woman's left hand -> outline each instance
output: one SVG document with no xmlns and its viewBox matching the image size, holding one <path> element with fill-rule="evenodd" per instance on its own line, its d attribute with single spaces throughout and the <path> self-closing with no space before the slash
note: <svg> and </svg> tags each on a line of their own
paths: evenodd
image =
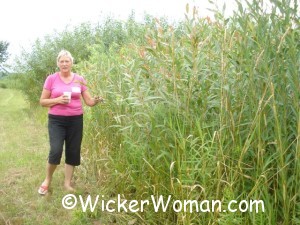
<svg viewBox="0 0 300 225">
<path fill-rule="evenodd" d="M 97 105 L 99 102 L 103 102 L 105 100 L 101 97 L 99 96 L 96 96 L 95 98 L 94 96 L 94 100 Z"/>
</svg>

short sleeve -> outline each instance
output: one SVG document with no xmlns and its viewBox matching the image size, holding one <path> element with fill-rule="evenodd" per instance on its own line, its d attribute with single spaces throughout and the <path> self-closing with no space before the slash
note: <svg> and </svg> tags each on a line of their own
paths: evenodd
<svg viewBox="0 0 300 225">
<path fill-rule="evenodd" d="M 81 76 L 80 78 L 81 80 L 81 92 L 83 92 L 87 90 L 87 86 L 83 84 L 87 84 L 85 79 Z"/>
<path fill-rule="evenodd" d="M 53 80 L 51 75 L 50 75 L 46 78 L 43 88 L 48 90 L 51 91 L 51 87 L 52 87 Z"/>
</svg>

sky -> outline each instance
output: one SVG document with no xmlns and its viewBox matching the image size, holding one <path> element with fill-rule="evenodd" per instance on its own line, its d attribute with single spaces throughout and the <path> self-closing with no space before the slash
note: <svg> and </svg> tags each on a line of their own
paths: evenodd
<svg viewBox="0 0 300 225">
<path fill-rule="evenodd" d="M 171 20 L 183 19 L 187 2 L 191 7 L 196 6 L 200 16 L 203 17 L 214 15 L 207 8 L 214 7 L 206 0 L 86 0 L 82 1 L 66 0 L 51 0 L 46 1 L 36 0 L 10 0 L 1 2 L 0 25 L 0 41 L 6 41 L 10 43 L 8 51 L 11 55 L 9 60 L 12 60 L 16 55 L 20 54 L 22 48 L 28 49 L 33 42 L 38 38 L 42 38 L 46 35 L 51 34 L 55 31 L 61 31 L 68 27 L 72 27 L 84 22 L 88 22 L 95 23 L 100 22 L 108 16 L 112 16 L 117 19 L 126 20 L 133 10 L 137 20 L 141 20 L 146 13 L 156 17 L 164 16 Z M 235 7 L 234 0 L 226 0 L 227 10 L 228 11 Z M 223 5 L 225 0 L 217 0 L 219 6 Z"/>
</svg>

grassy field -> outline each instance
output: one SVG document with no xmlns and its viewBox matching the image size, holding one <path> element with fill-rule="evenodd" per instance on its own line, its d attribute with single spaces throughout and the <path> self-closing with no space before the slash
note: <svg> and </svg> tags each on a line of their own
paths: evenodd
<svg viewBox="0 0 300 225">
<path fill-rule="evenodd" d="M 61 199 L 65 194 L 62 188 L 63 176 L 63 166 L 60 166 L 56 172 L 53 182 L 51 193 L 45 197 L 38 196 L 37 190 L 44 177 L 45 171 L 45 164 L 48 152 L 47 127 L 36 121 L 23 98 L 20 91 L 0 88 L 0 163 L 0 225 L 43 224 L 43 225 L 50 224 L 82 224 L 72 215 L 74 211 L 68 211 L 63 208 L 61 204 Z"/>
</svg>

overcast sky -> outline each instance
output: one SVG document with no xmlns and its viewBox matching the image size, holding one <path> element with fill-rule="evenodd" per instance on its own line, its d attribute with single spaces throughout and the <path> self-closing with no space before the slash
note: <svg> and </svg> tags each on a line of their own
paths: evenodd
<svg viewBox="0 0 300 225">
<path fill-rule="evenodd" d="M 82 1 L 66 0 L 51 0 L 46 1 L 36 0 L 5 0 L 1 2 L 0 25 L 0 40 L 10 42 L 9 52 L 13 56 L 19 54 L 21 47 L 27 48 L 38 38 L 42 38 L 48 34 L 52 34 L 54 30 L 61 31 L 67 26 L 71 26 L 85 22 L 97 23 L 109 15 L 115 18 L 126 20 L 132 11 L 134 11 L 137 19 L 142 19 L 145 13 L 155 16 L 164 16 L 172 20 L 184 18 L 185 8 L 187 3 L 198 8 L 200 16 L 213 15 L 206 9 L 212 7 L 207 0 L 86 0 Z M 235 5 L 234 0 L 226 0 L 227 8 L 229 12 Z M 217 0 L 218 4 L 222 5 L 225 0 Z"/>
</svg>

